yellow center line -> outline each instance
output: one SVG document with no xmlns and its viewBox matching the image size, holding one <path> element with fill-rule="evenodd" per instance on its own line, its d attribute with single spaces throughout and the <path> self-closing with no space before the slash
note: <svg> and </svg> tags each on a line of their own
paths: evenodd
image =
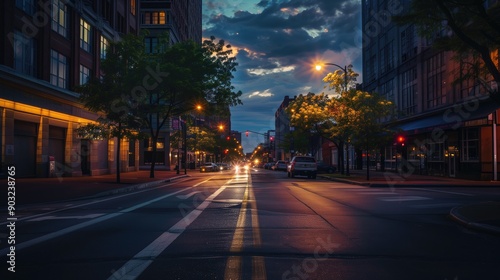
<svg viewBox="0 0 500 280">
<path fill-rule="evenodd" d="M 252 222 L 253 244 L 255 248 L 260 248 L 262 244 L 261 237 L 257 208 L 255 196 L 252 188 L 250 188 L 249 198 L 250 202 L 251 216 Z M 267 280 L 264 258 L 263 256 L 252 256 L 252 280 Z M 249 185 L 251 185 L 251 178 L 249 175 Z"/>
<path fill-rule="evenodd" d="M 231 246 L 230 252 L 240 252 L 243 250 L 244 242 L 244 234 L 247 209 L 248 205 L 250 207 L 253 245 L 256 249 L 262 245 L 256 201 L 253 190 L 251 187 L 251 178 L 249 173 L 244 196 Z M 230 256 L 227 260 L 224 279 L 229 280 L 242 279 L 242 268 L 243 262 L 241 256 Z M 252 280 L 267 280 L 264 257 L 260 256 L 252 256 Z"/>
<path fill-rule="evenodd" d="M 244 242 L 244 234 L 246 215 L 248 199 L 248 183 L 247 183 L 239 215 L 230 249 L 230 252 L 241 252 L 243 248 Z M 231 280 L 242 279 L 242 256 L 230 256 L 226 262 L 226 266 L 224 280 Z"/>
</svg>

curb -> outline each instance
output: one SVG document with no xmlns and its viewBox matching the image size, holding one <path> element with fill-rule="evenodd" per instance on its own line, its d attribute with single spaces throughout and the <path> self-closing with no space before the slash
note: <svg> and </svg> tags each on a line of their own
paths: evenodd
<svg viewBox="0 0 500 280">
<path fill-rule="evenodd" d="M 491 233 L 500 235 L 500 227 L 483 223 L 472 221 L 472 219 L 468 218 L 460 213 L 460 209 L 461 210 L 467 207 L 473 207 L 476 205 L 469 205 L 467 206 L 459 206 L 455 207 L 450 210 L 450 218 L 456 222 L 468 228 L 477 230 Z"/>
<path fill-rule="evenodd" d="M 500 185 L 476 184 L 465 185 L 461 184 L 453 184 L 448 182 L 444 183 L 428 183 L 424 184 L 406 183 L 390 183 L 368 182 L 363 182 L 341 178 L 337 178 L 326 176 L 317 175 L 319 177 L 327 180 L 339 182 L 348 184 L 357 185 L 376 188 L 392 188 L 397 187 L 412 188 L 435 187 L 459 187 L 492 188 L 496 188 L 500 187 Z"/>
<path fill-rule="evenodd" d="M 333 181 L 350 184 L 352 185 L 369 186 L 372 184 L 369 182 L 362 182 L 351 180 L 339 178 L 335 178 L 327 176 L 323 176 L 319 175 L 317 177 L 328 180 Z"/>
<path fill-rule="evenodd" d="M 130 192 L 147 188 L 150 188 L 155 187 L 164 183 L 166 183 L 174 181 L 182 178 L 189 177 L 189 175 L 182 175 L 178 176 L 166 179 L 155 181 L 139 184 L 128 187 L 121 188 L 109 191 L 102 192 L 97 194 L 85 197 L 79 198 L 81 199 L 96 198 L 106 196 L 113 195 Z"/>
</svg>

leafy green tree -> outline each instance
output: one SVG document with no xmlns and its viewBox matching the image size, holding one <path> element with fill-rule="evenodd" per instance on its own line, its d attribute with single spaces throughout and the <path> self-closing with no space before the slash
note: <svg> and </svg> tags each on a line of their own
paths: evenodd
<svg viewBox="0 0 500 280">
<path fill-rule="evenodd" d="M 500 47 L 500 3 L 485 5 L 494 2 L 485 0 L 413 0 L 409 11 L 405 14 L 394 18 L 399 24 L 415 24 L 418 33 L 428 39 L 434 40 L 433 46 L 441 50 L 454 51 L 457 59 L 461 62 L 461 79 L 474 79 L 481 83 L 490 92 L 490 96 L 500 102 L 498 90 L 494 90 L 487 82 L 493 80 L 500 85 L 500 76 L 498 51 Z"/>
<path fill-rule="evenodd" d="M 387 127 L 387 122 L 383 122 L 384 119 L 388 119 L 394 111 L 392 102 L 386 100 L 376 93 L 370 93 L 359 90 L 352 89 L 342 93 L 340 97 L 331 99 L 328 107 L 331 111 L 333 118 L 339 121 L 329 129 L 333 135 L 339 134 L 349 138 L 346 139 L 359 149 L 366 151 L 367 161 L 367 179 L 369 179 L 369 155 L 372 150 L 379 147 L 387 142 L 392 136 L 394 132 Z"/>
<path fill-rule="evenodd" d="M 190 41 L 182 42 L 166 47 L 151 55 L 153 64 L 155 62 L 159 73 L 166 73 L 156 87 L 147 88 L 147 99 L 140 106 L 141 117 L 144 121 L 145 127 L 149 129 L 149 133 L 154 141 L 158 138 L 160 131 L 172 116 L 181 116 L 194 110 L 196 103 L 215 104 L 220 108 L 242 104 L 239 98 L 243 93 L 236 92 L 231 84 L 232 74 L 236 69 L 237 64 L 230 45 L 226 45 L 222 39 L 216 42 L 214 36 L 200 44 Z M 154 178 L 154 159 L 150 171 L 150 177 Z M 216 109 L 206 114 L 217 114 Z M 153 145 L 153 156 L 156 149 Z"/>
<path fill-rule="evenodd" d="M 355 80 L 358 74 L 353 71 L 351 67 L 347 67 L 347 74 L 340 70 L 327 74 L 323 80 L 327 84 L 329 88 L 334 90 L 334 97 L 329 97 L 323 93 L 316 95 L 315 94 L 301 95 L 288 106 L 287 111 L 290 115 L 292 124 L 300 126 L 311 131 L 321 132 L 321 135 L 335 142 L 341 152 L 344 144 L 348 145 L 351 143 L 365 150 L 370 150 L 382 144 L 391 133 L 385 126 L 384 121 L 389 120 L 393 111 L 393 104 L 378 95 L 350 88 L 350 86 Z M 341 160 L 338 167 L 343 168 L 343 163 Z"/>
<path fill-rule="evenodd" d="M 135 105 L 133 95 L 131 89 L 138 78 L 137 69 L 143 69 L 145 57 L 142 51 L 138 49 L 142 46 L 142 41 L 135 36 L 128 35 L 124 37 L 123 41 L 112 43 L 106 58 L 101 64 L 101 70 L 106 74 L 102 77 L 91 77 L 87 83 L 74 89 L 80 93 L 80 99 L 88 110 L 99 113 L 99 117 L 95 123 L 82 126 L 77 132 L 84 137 L 94 139 L 99 139 L 111 137 L 117 137 L 116 168 L 116 181 L 120 184 L 120 158 L 121 142 L 123 138 L 135 139 L 140 135 L 139 130 L 142 121 L 133 113 Z"/>
<path fill-rule="evenodd" d="M 167 38 L 163 38 L 157 49 L 150 53 L 146 52 L 143 36 L 128 35 L 118 42 L 114 44 L 112 50 L 104 61 L 102 69 L 104 73 L 103 79 L 93 79 L 81 89 L 82 95 L 82 100 L 89 108 L 104 112 L 106 118 L 116 123 L 122 136 L 124 127 L 136 130 L 139 128 L 151 138 L 152 143 L 156 143 L 162 130 L 173 116 L 182 116 L 195 109 L 195 103 L 212 104 L 216 103 L 220 109 L 242 104 L 240 98 L 242 92 L 235 92 L 231 82 L 237 64 L 230 45 L 226 45 L 223 40 L 215 41 L 214 37 L 204 41 L 202 45 L 189 41 L 169 45 Z M 154 178 L 156 145 L 152 145 L 153 155 L 149 177 Z M 215 111 L 207 113 L 218 113 Z"/>
</svg>

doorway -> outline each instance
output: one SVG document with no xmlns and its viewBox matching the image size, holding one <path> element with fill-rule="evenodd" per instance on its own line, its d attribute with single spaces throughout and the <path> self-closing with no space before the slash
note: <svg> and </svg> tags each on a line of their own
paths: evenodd
<svg viewBox="0 0 500 280">
<path fill-rule="evenodd" d="M 90 144 L 89 140 L 82 139 L 81 142 L 80 158 L 81 162 L 81 167 L 82 175 L 89 175 L 91 174 L 90 169 Z"/>
</svg>

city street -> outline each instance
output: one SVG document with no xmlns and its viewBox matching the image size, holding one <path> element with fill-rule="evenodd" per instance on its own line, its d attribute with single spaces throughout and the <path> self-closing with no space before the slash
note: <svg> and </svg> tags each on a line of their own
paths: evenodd
<svg viewBox="0 0 500 280">
<path fill-rule="evenodd" d="M 287 178 L 286 172 L 252 169 L 248 173 L 231 171 L 212 173 L 193 173 L 188 177 L 152 188 L 93 199 L 39 204 L 17 209 L 17 218 L 15 230 L 15 274 L 7 271 L 9 248 L 6 236 L 2 236 L 0 259 L 3 267 L 1 279 L 295 279 L 458 279 L 500 279 L 500 236 L 466 229 L 449 218 L 450 209 L 459 205 L 499 199 L 500 193 L 494 188 L 469 188 L 465 187 L 443 188 L 374 188 L 329 181 L 323 179 Z M 2 222 L 7 220 L 6 211 L 1 211 Z M 8 222 L 3 222 L 2 227 L 8 227 Z"/>
</svg>

